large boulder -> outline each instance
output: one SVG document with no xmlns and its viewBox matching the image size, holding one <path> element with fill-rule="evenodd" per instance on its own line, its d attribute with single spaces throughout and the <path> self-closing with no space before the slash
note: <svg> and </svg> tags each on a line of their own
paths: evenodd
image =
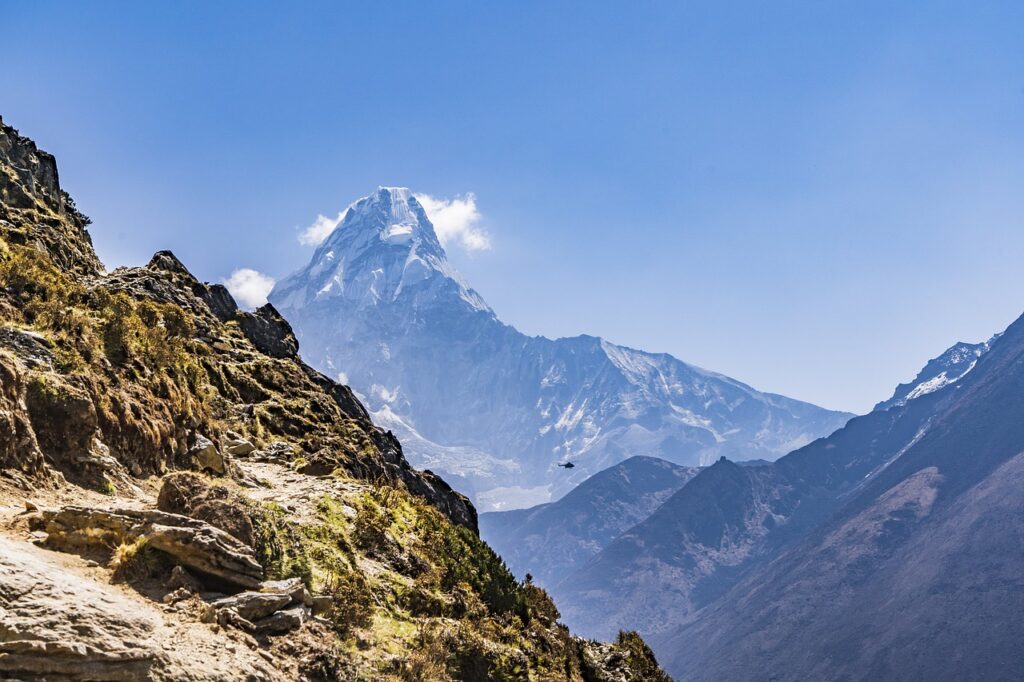
<svg viewBox="0 0 1024 682">
<path fill-rule="evenodd" d="M 252 548 L 254 541 L 254 523 L 248 509 L 224 486 L 211 484 L 198 474 L 187 472 L 177 472 L 165 477 L 158 496 L 157 505 L 158 509 L 164 512 L 186 516 L 203 521 L 230 534 Z"/>
<path fill-rule="evenodd" d="M 230 493 L 226 487 L 208 483 L 202 476 L 191 472 L 177 472 L 165 476 L 157 499 L 157 508 L 161 511 L 168 513 L 189 516 L 196 506 L 206 501 L 227 499 Z"/>
<path fill-rule="evenodd" d="M 214 601 L 207 606 L 203 619 L 207 622 L 214 622 L 216 618 L 216 613 L 221 610 L 230 609 L 247 621 L 255 621 L 266 617 L 287 606 L 291 601 L 291 597 L 286 594 L 249 591 Z"/>
<path fill-rule="evenodd" d="M 252 549 L 228 533 L 202 521 L 179 515 L 150 510 L 144 511 L 126 509 L 108 510 L 69 506 L 57 511 L 43 511 L 48 546 L 60 549 L 83 550 L 114 547 L 122 543 L 145 539 L 148 547 L 166 554 L 179 564 L 186 567 L 212 585 L 251 589 L 260 586 L 264 576 L 263 566 L 256 560 Z"/>
<path fill-rule="evenodd" d="M 200 434 L 196 434 L 186 456 L 188 461 L 192 463 L 201 470 L 207 470 L 219 474 L 224 474 L 226 470 L 225 460 L 215 444 L 207 438 Z"/>
</svg>

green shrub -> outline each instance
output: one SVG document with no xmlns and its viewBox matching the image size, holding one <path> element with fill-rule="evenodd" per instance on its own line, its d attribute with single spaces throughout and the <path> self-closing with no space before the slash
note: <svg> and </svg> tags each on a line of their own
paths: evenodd
<svg viewBox="0 0 1024 682">
<path fill-rule="evenodd" d="M 544 625 L 554 625 L 561 616 L 554 602 L 545 590 L 529 582 L 522 588 L 530 619 L 537 619 Z"/>
<path fill-rule="evenodd" d="M 248 509 L 253 523 L 254 550 L 258 561 L 263 565 L 269 579 L 283 579 L 298 577 L 308 586 L 312 587 L 313 575 L 311 560 L 303 536 L 295 526 L 287 521 L 283 510 L 276 505 L 260 505 L 254 504 Z"/>
<path fill-rule="evenodd" d="M 635 679 L 656 682 L 671 682 L 671 678 L 660 669 L 656 660 L 654 653 L 638 633 L 634 631 L 620 631 L 617 638 L 617 644 L 624 652 L 628 669 L 633 673 Z"/>
<path fill-rule="evenodd" d="M 354 629 L 366 627 L 373 621 L 373 599 L 370 586 L 363 574 L 357 571 L 331 573 L 324 584 L 324 593 L 332 597 L 332 605 L 327 614 L 338 634 L 344 637 L 349 635 Z"/>
<path fill-rule="evenodd" d="M 427 556 L 430 563 L 437 567 L 439 587 L 449 593 L 460 583 L 466 583 L 476 592 L 492 614 L 515 613 L 525 620 L 528 616 L 525 598 L 517 582 L 501 558 L 475 534 L 468 529 L 452 524 L 438 512 L 422 503 L 418 503 L 415 531 L 422 541 L 422 550 Z"/>
</svg>

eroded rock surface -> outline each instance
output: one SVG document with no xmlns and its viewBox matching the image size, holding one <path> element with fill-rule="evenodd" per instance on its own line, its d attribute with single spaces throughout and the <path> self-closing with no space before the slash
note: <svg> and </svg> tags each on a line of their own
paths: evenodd
<svg viewBox="0 0 1024 682">
<path fill-rule="evenodd" d="M 91 579 L 41 549 L 0 536 L 0 679 L 32 681 L 56 680 L 91 681 L 185 680 L 226 682 L 236 680 L 284 680 L 283 676 L 254 651 L 213 634 L 206 626 L 169 623 L 158 610 L 135 596 Z"/>
<path fill-rule="evenodd" d="M 181 565 L 205 575 L 244 588 L 258 588 L 264 577 L 263 568 L 253 555 L 252 549 L 226 532 L 201 521 L 184 516 L 153 510 L 142 511 L 126 509 L 108 510 L 69 506 L 57 512 L 44 512 L 48 545 L 59 548 L 115 547 L 121 543 L 144 538 L 150 547 L 165 553 Z"/>
<path fill-rule="evenodd" d="M 160 619 L 152 615 L 138 610 L 136 604 L 115 592 L 62 571 L 28 546 L 0 538 L 0 670 L 8 677 L 58 675 L 73 679 L 136 680 L 145 678 L 161 655 L 151 642 Z"/>
</svg>

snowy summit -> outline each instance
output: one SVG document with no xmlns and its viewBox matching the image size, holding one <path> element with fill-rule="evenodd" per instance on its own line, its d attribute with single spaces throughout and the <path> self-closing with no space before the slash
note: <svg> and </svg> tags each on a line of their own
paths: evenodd
<svg viewBox="0 0 1024 682">
<path fill-rule="evenodd" d="M 353 203 L 304 268 L 277 284 L 269 299 L 293 325 L 309 362 L 356 389 L 373 413 L 376 421 L 395 431 L 414 465 L 437 470 L 485 510 L 526 506 L 555 498 L 596 472 L 634 455 L 656 456 L 684 465 L 706 464 L 724 455 L 734 459 L 773 459 L 841 426 L 850 416 L 777 395 L 763 393 L 733 379 L 689 365 L 669 355 L 646 353 L 588 335 L 554 340 L 527 336 L 500 321 L 488 305 L 453 269 L 421 203 L 407 188 L 384 187 Z M 572 460 L 572 471 L 556 466 Z"/>
</svg>

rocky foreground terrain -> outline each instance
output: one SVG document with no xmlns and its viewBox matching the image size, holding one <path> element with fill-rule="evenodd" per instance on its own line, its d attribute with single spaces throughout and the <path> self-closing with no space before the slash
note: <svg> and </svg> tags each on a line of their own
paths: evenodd
<svg viewBox="0 0 1024 682">
<path fill-rule="evenodd" d="M 291 327 L 269 305 L 253 313 L 240 311 L 224 287 L 200 283 L 170 252 L 157 253 L 146 266 L 105 271 L 89 242 L 88 222 L 59 184 L 55 159 L 0 121 L 0 678 L 24 680 L 667 680 L 640 637 L 624 632 L 610 645 L 579 639 L 558 623 L 559 613 L 543 589 L 516 581 L 499 557 L 478 538 L 474 506 L 434 474 L 410 468 L 395 437 L 376 427 L 352 392 L 302 363 Z"/>
</svg>

